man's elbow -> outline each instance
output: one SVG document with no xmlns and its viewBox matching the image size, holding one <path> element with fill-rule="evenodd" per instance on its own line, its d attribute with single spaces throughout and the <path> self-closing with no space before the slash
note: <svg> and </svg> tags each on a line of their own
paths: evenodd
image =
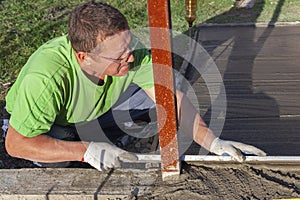
<svg viewBox="0 0 300 200">
<path fill-rule="evenodd" d="M 5 147 L 6 151 L 10 156 L 15 157 L 22 158 L 22 151 L 19 147 L 23 146 L 22 145 L 20 139 L 20 137 L 24 137 L 18 133 L 10 126 L 7 133 L 5 140 Z"/>
<path fill-rule="evenodd" d="M 10 140 L 6 138 L 5 143 L 5 147 L 6 151 L 10 156 L 15 157 L 20 157 L 19 153 L 16 147 L 16 144 L 12 141 L 10 141 Z"/>
</svg>

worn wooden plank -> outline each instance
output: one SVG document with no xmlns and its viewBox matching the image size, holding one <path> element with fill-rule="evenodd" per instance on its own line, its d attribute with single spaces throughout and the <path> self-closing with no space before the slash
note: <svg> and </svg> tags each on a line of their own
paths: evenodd
<svg viewBox="0 0 300 200">
<path fill-rule="evenodd" d="M 222 131 L 220 137 L 226 139 L 235 140 L 255 145 L 263 149 L 271 155 L 300 155 L 300 108 L 299 104 L 300 100 L 300 51 L 299 47 L 300 43 L 300 27 L 292 27 L 260 28 L 250 27 L 201 27 L 200 32 L 199 41 L 215 61 L 220 73 L 223 78 L 227 100 L 227 110 L 225 118 L 225 123 Z M 193 104 L 199 107 L 200 113 L 208 124 L 210 123 L 212 104 L 215 110 L 221 110 L 211 101 L 219 95 L 224 95 L 224 92 L 216 89 L 209 93 L 208 86 L 218 88 L 218 75 L 211 73 L 208 71 L 200 75 L 195 72 L 197 79 L 193 84 L 193 90 L 197 97 L 192 99 Z M 203 76 L 208 77 L 209 82 L 204 81 Z M 194 151 L 187 151 L 190 153 Z"/>
<path fill-rule="evenodd" d="M 228 140 L 233 140 L 242 142 L 254 145 L 262 149 L 268 153 L 268 155 L 277 156 L 300 156 L 300 136 L 299 132 L 300 126 L 300 117 L 288 117 L 284 118 L 274 117 L 265 117 L 259 118 L 255 118 L 246 118 L 230 119 L 226 119 L 220 135 L 219 134 L 220 138 Z M 187 152 L 188 154 L 197 155 L 200 150 L 200 146 L 193 144 Z M 215 131 L 215 127 L 222 125 L 222 120 L 214 120 L 213 124 L 210 123 L 210 119 L 205 119 L 209 126 L 212 126 L 212 130 Z M 204 153 L 209 153 L 205 151 Z"/>
<path fill-rule="evenodd" d="M 300 156 L 300 136 L 299 132 L 300 124 L 300 117 L 284 118 L 269 118 L 263 117 L 263 118 L 231 120 L 226 120 L 223 131 L 221 137 L 228 139 L 241 141 L 247 143 L 254 144 L 263 149 L 271 155 L 283 156 L 281 155 Z"/>
<path fill-rule="evenodd" d="M 218 56 L 218 59 L 238 59 L 242 57 L 249 60 L 254 58 L 258 59 L 263 58 L 276 59 L 276 60 L 284 58 L 299 57 L 299 48 L 300 41 L 299 36 L 300 34 L 299 27 L 289 27 L 265 28 L 244 27 L 232 28 L 225 27 L 213 28 L 203 28 L 200 37 L 202 44 L 209 53 L 214 57 Z M 224 52 L 222 51 L 227 50 Z"/>
</svg>

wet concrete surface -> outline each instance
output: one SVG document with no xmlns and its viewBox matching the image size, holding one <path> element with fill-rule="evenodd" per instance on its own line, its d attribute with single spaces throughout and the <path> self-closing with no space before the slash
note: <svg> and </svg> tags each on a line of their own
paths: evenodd
<svg viewBox="0 0 300 200">
<path fill-rule="evenodd" d="M 300 197 L 300 176 L 299 165 L 283 166 L 265 164 L 263 165 L 241 164 L 236 163 L 226 164 L 222 163 L 214 164 L 192 163 L 192 164 L 183 163 L 182 168 L 181 176 L 163 182 L 160 169 L 137 170 L 129 169 L 121 169 L 105 172 L 100 172 L 94 169 L 30 169 L 8 170 L 1 170 L 0 199 L 107 199 L 182 199 L 186 198 L 193 199 L 268 199 Z"/>
</svg>

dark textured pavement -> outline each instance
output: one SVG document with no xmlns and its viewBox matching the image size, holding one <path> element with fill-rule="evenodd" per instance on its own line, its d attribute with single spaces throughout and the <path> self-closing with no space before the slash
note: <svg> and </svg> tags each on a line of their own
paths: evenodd
<svg viewBox="0 0 300 200">
<path fill-rule="evenodd" d="M 213 60 L 216 65 L 223 80 L 225 91 L 220 90 L 219 93 L 213 94 L 209 92 L 207 87 L 208 83 L 203 76 L 209 76 L 209 72 L 205 74 L 210 69 L 201 69 L 200 65 L 195 67 L 203 71 L 201 75 L 195 71 L 195 68 L 190 68 L 190 80 L 192 78 L 193 88 L 197 96 L 201 114 L 207 123 L 211 122 L 211 116 L 213 104 L 225 93 L 226 97 L 226 113 L 219 114 L 221 126 L 223 116 L 225 119 L 224 125 L 219 136 L 224 139 L 235 140 L 255 145 L 264 150 L 270 155 L 283 156 L 300 156 L 300 150 L 300 37 L 300 26 L 256 27 L 252 26 L 236 27 L 200 27 L 198 34 L 198 41 L 204 48 Z M 216 98 L 212 95 L 218 95 Z"/>
</svg>

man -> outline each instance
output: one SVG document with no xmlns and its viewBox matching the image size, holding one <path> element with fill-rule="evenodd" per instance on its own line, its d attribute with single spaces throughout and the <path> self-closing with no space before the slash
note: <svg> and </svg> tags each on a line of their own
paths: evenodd
<svg viewBox="0 0 300 200">
<path fill-rule="evenodd" d="M 137 159 L 135 154 L 124 151 L 106 141 L 95 141 L 90 138 L 84 138 L 91 133 L 97 135 L 97 130 L 90 130 L 76 126 L 81 142 L 69 130 L 77 124 L 99 122 L 102 128 L 110 125 L 113 117 L 122 121 L 122 117 L 114 115 L 111 108 L 119 106 L 118 99 L 124 99 L 129 92 L 132 100 L 128 109 L 133 110 L 141 105 L 141 112 L 152 107 L 155 98 L 151 57 L 148 51 L 142 48 L 132 52 L 130 48 L 135 39 L 131 36 L 126 19 L 118 10 L 104 3 L 89 2 L 75 9 L 70 16 L 68 35 L 53 39 L 40 47 L 29 59 L 21 71 L 16 81 L 8 93 L 6 99 L 6 109 L 11 114 L 6 139 L 6 148 L 8 153 L 13 156 L 30 160 L 40 163 L 55 163 L 73 161 L 83 161 L 88 163 L 99 170 L 120 167 L 120 161 Z M 225 141 L 218 138 L 207 127 L 186 97 L 178 90 L 176 93 L 181 127 L 189 129 L 192 124 L 190 133 L 195 142 L 214 153 L 220 155 L 227 153 L 240 162 L 244 160 L 241 151 L 249 151 L 258 155 L 265 155 L 264 152 L 252 146 L 230 141 Z M 139 113 L 130 113 L 130 116 L 139 117 Z M 133 84 L 142 89 L 131 89 Z M 149 103 L 149 99 L 154 100 Z"/>
</svg>

